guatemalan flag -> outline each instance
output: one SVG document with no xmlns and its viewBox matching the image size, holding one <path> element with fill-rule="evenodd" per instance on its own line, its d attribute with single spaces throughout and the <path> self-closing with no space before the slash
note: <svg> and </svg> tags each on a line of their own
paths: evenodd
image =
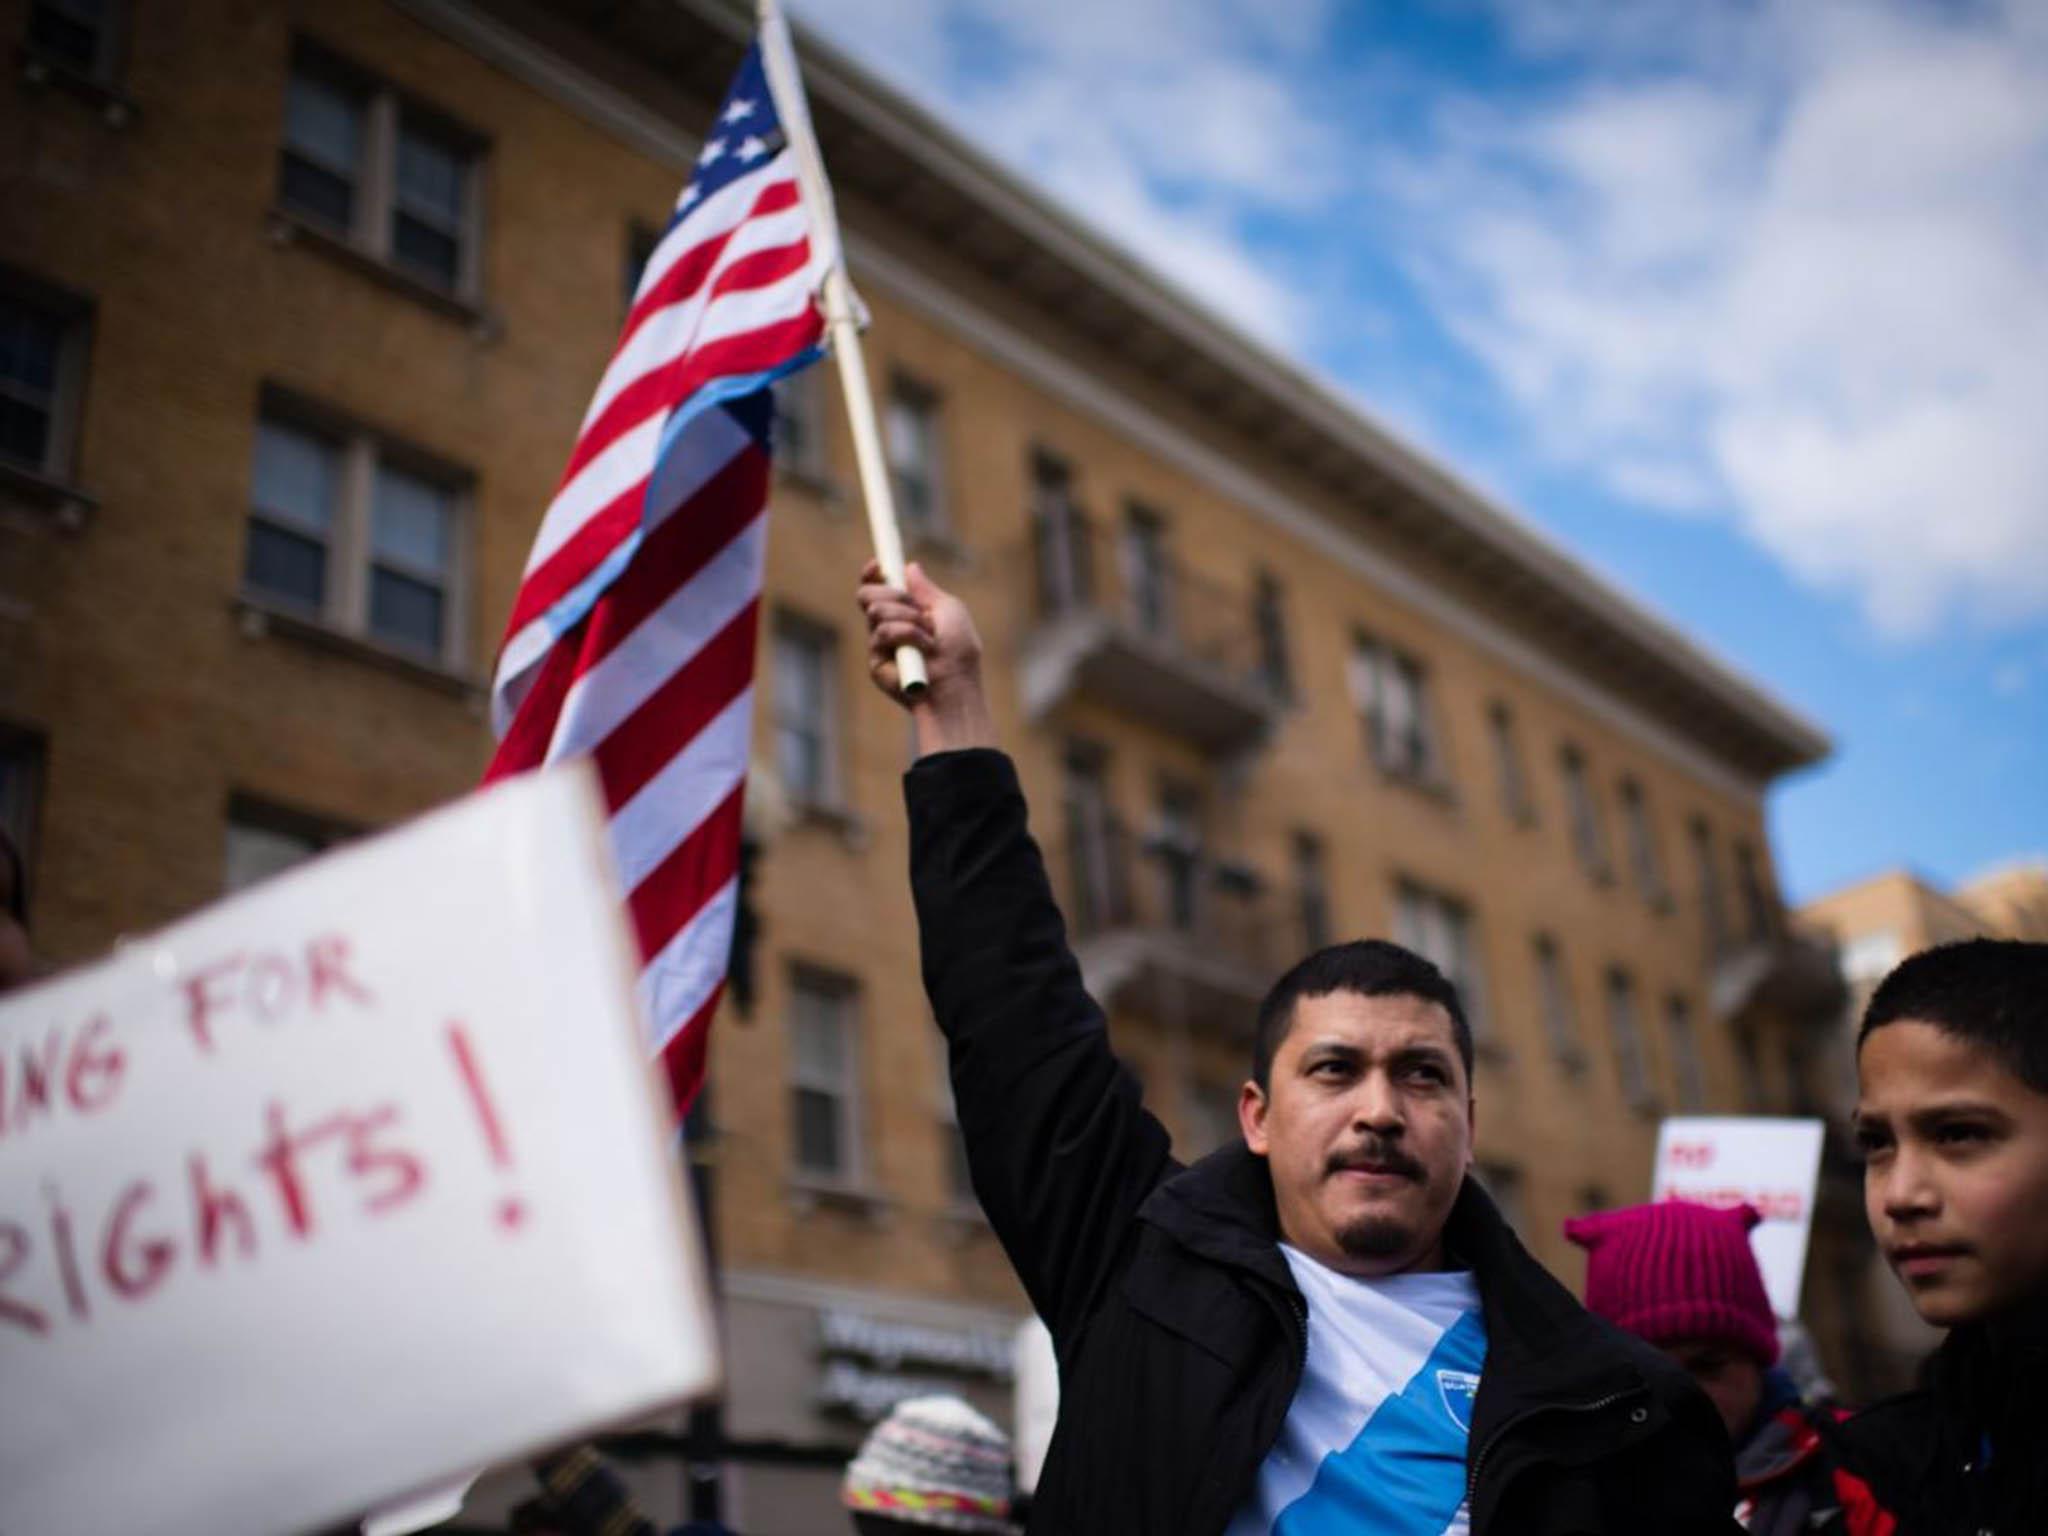
<svg viewBox="0 0 2048 1536">
<path fill-rule="evenodd" d="M 792 133 L 811 142 L 788 35 L 772 14 L 740 64 L 666 230 L 654 250 L 523 573 L 493 680 L 492 721 L 500 742 L 484 782 L 570 757 L 592 756 L 602 780 L 613 844 L 641 957 L 639 992 L 650 1053 L 662 1060 L 680 1116 L 703 1082 L 708 1026 L 725 982 L 735 910 L 769 482 L 770 383 L 822 355 L 821 284 L 839 258 L 832 213 L 819 176 L 805 198 Z"/>
</svg>

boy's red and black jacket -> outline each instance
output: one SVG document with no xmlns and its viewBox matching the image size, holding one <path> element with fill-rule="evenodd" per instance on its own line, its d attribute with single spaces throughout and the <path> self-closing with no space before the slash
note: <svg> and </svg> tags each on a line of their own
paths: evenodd
<svg viewBox="0 0 2048 1536">
<path fill-rule="evenodd" d="M 1864 1479 L 1842 1466 L 1833 1443 L 1835 1428 L 1845 1416 L 1831 1410 L 1807 1406 L 1786 1383 L 1772 1393 L 1760 1424 L 1737 1450 L 1738 1520 L 1755 1536 L 1897 1536 L 1896 1521 Z M 1777 1372 L 1772 1372 L 1774 1388 L 1783 1380 Z"/>
</svg>

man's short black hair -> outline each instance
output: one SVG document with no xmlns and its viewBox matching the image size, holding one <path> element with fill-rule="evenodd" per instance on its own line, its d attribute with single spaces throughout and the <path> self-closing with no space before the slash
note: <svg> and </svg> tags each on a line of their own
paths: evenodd
<svg viewBox="0 0 2048 1536">
<path fill-rule="evenodd" d="M 1907 1020 L 1925 1022 L 1953 1036 L 1983 1046 L 2032 1089 L 2048 1094 L 2048 943 L 1980 938 L 1941 945 L 1914 955 L 1897 965 L 1878 986 L 1865 1011 L 1858 1037 L 1858 1049 L 1873 1031 L 1887 1024 Z"/>
<path fill-rule="evenodd" d="M 1272 1062 L 1291 1024 L 1296 1004 L 1301 1000 L 1346 991 L 1369 997 L 1409 996 L 1440 1005 L 1449 1016 L 1456 1046 L 1470 1084 L 1475 1061 L 1471 1030 L 1455 985 L 1429 960 L 1397 944 L 1377 939 L 1345 942 L 1316 951 L 1294 965 L 1270 988 L 1257 1013 L 1252 1076 L 1262 1091 L 1268 1089 Z"/>
</svg>

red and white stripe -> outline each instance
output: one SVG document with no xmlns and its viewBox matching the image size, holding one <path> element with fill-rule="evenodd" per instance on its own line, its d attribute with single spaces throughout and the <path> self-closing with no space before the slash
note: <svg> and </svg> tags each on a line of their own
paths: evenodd
<svg viewBox="0 0 2048 1536">
<path fill-rule="evenodd" d="M 616 351 L 597 388 L 558 489 L 544 516 L 514 604 L 493 687 L 493 720 L 501 741 L 484 781 L 578 755 L 595 759 L 607 803 L 614 850 L 643 964 L 639 985 L 650 1051 L 662 1058 L 680 1114 L 702 1081 L 706 1035 L 725 980 L 734 914 L 769 489 L 768 451 L 728 413 L 711 404 L 721 384 L 782 371 L 819 345 L 818 266 L 788 149 L 706 198 L 664 236 L 645 269 Z"/>
</svg>

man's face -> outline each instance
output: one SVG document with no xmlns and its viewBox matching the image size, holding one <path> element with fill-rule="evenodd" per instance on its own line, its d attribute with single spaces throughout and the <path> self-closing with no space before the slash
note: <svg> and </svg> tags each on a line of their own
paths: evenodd
<svg viewBox="0 0 2048 1536">
<path fill-rule="evenodd" d="M 1266 1092 L 1249 1082 L 1241 1093 L 1240 1122 L 1249 1148 L 1269 1161 L 1283 1239 L 1320 1262 L 1347 1274 L 1377 1276 L 1441 1264 L 1441 1231 L 1471 1158 L 1474 1106 L 1449 1015 L 1440 1005 L 1411 996 L 1368 996 L 1341 991 L 1297 1001 L 1290 1026 L 1275 1055 Z"/>
<path fill-rule="evenodd" d="M 1763 1370 L 1756 1360 L 1716 1340 L 1683 1340 L 1664 1345 L 1664 1353 L 1691 1375 L 1713 1403 L 1722 1420 L 1732 1442 L 1739 1442 L 1754 1421 L 1763 1393 Z"/>
<path fill-rule="evenodd" d="M 2048 1290 L 2048 1101 L 1984 1048 L 1925 1022 L 1899 1021 L 1875 1029 L 1859 1049 L 1860 1098 L 1855 1117 L 1857 1138 L 1866 1158 L 1865 1209 L 1875 1238 L 1925 1321 L 1945 1327 L 1991 1318 Z"/>
</svg>

